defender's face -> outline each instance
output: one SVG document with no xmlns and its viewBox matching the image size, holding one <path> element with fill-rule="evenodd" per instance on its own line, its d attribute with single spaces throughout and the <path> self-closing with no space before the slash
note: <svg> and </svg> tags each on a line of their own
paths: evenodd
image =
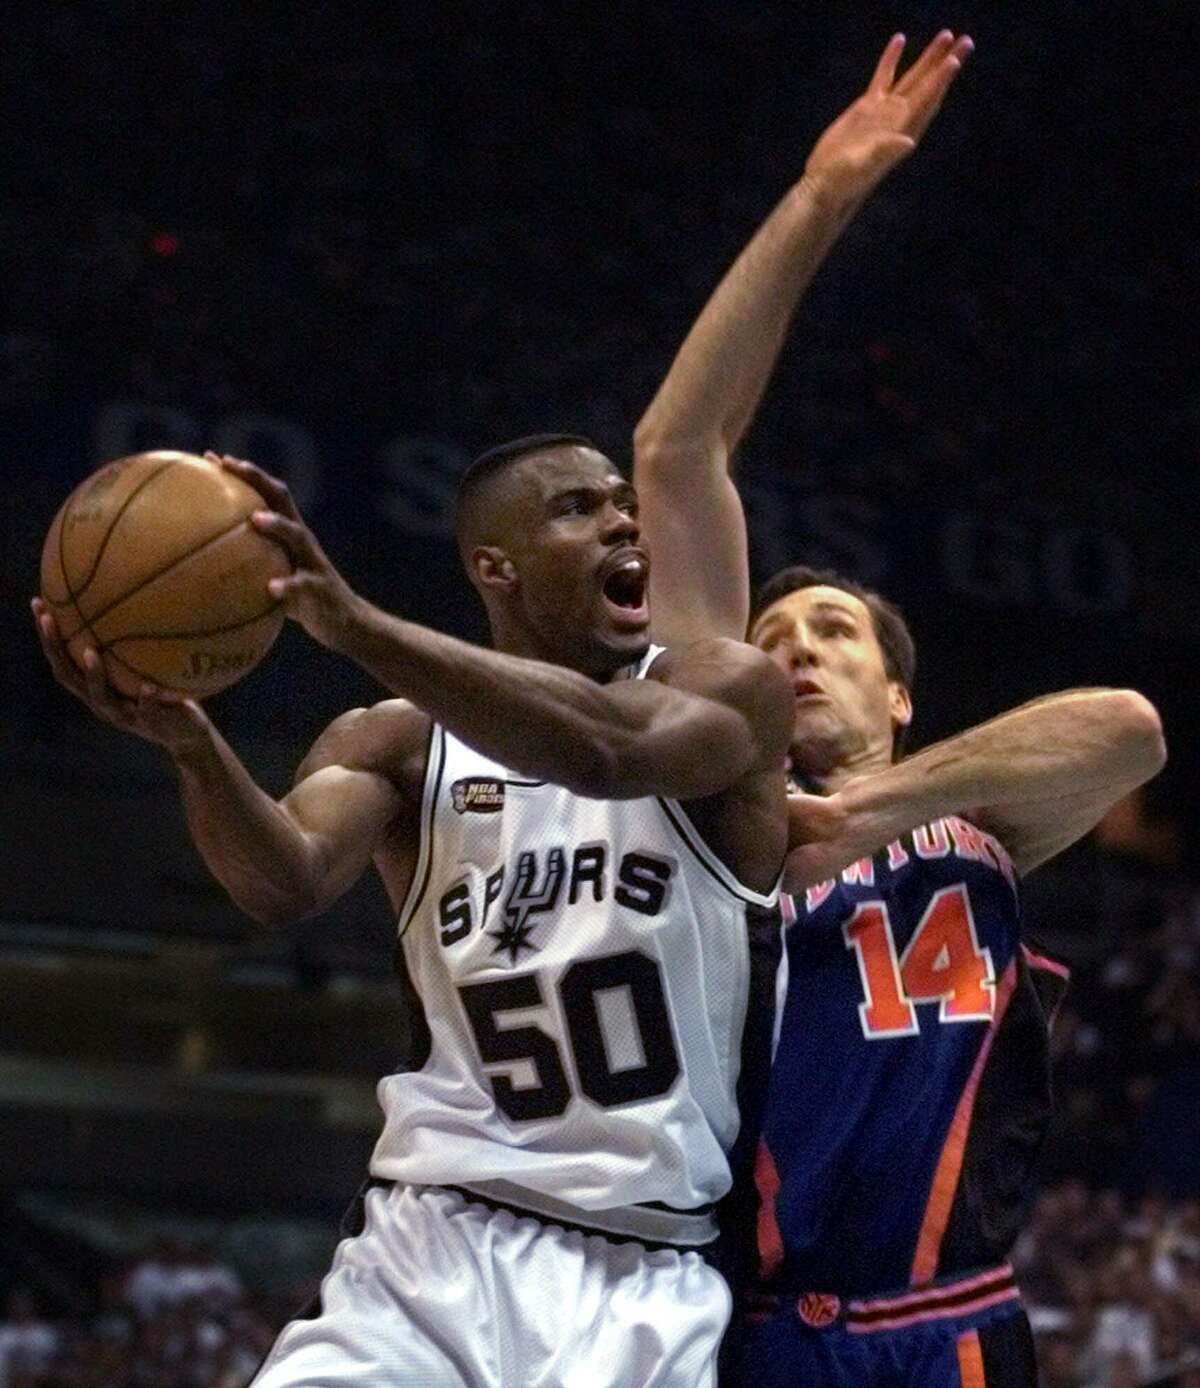
<svg viewBox="0 0 1200 1388">
<path fill-rule="evenodd" d="M 572 445 L 533 457 L 522 467 L 526 526 L 514 556 L 525 617 L 551 650 L 559 651 L 568 663 L 589 671 L 613 670 L 641 656 L 649 646 L 648 556 L 641 546 L 636 493 L 608 459 L 593 449 Z"/>
<path fill-rule="evenodd" d="M 869 609 L 857 596 L 838 588 L 823 585 L 800 589 L 776 601 L 759 616 L 751 633 L 751 642 L 768 654 L 790 679 L 795 695 L 794 755 L 802 762 L 812 752 L 823 765 L 836 766 L 869 761 L 890 761 L 894 730 L 911 720 L 911 704 L 905 687 L 889 679 Z"/>
</svg>

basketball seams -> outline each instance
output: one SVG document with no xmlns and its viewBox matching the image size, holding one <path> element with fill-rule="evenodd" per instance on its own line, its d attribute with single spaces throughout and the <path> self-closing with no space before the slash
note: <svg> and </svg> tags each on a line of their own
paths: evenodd
<svg viewBox="0 0 1200 1388">
<path fill-rule="evenodd" d="M 110 648 L 103 648 L 102 657 L 104 661 L 112 660 L 145 682 L 172 693 L 188 694 L 196 698 L 194 691 L 188 691 L 177 686 L 164 683 L 161 678 L 148 673 L 133 664 L 119 655 Z"/>
<path fill-rule="evenodd" d="M 90 479 L 75 490 L 59 512 L 43 553 L 43 585 L 72 657 L 79 663 L 81 645 L 92 645 L 117 692 L 132 698 L 129 690 L 144 682 L 178 694 L 202 697 L 228 685 L 260 661 L 285 621 L 282 605 L 267 594 L 267 578 L 291 571 L 286 550 L 250 524 L 254 492 L 242 484 L 224 488 L 225 500 L 215 515 L 208 490 L 179 471 L 187 455 L 132 458 L 129 462 L 154 464 L 148 474 L 111 478 L 107 486 Z M 171 477 L 149 505 L 137 501 L 155 481 L 169 473 Z M 140 577 L 136 571 L 149 561 L 152 571 Z M 165 530 L 159 525 L 160 504 L 165 508 Z M 52 592 L 57 582 L 65 597 Z M 143 542 L 149 550 L 138 557 Z"/>
<path fill-rule="evenodd" d="M 88 623 L 89 630 L 130 598 L 180 565 L 243 527 L 252 533 L 259 534 L 249 526 L 247 518 L 243 516 L 197 544 L 191 549 L 175 557 L 166 565 L 148 576 L 97 612 L 92 615 Z"/>
<path fill-rule="evenodd" d="M 84 616 L 78 601 L 78 597 L 73 590 L 67 574 L 64 550 L 64 536 L 66 529 L 66 523 L 77 497 L 77 492 L 69 500 L 60 517 L 58 536 L 58 552 L 59 566 L 70 603 L 74 608 L 80 623 L 70 637 L 64 637 L 64 640 L 73 640 L 80 630 L 86 630 L 95 642 L 95 634 L 89 622 Z"/>
<path fill-rule="evenodd" d="M 80 588 L 73 590 L 66 573 L 63 555 L 63 536 L 68 518 L 77 498 L 73 496 L 60 526 L 59 543 L 60 557 L 64 580 L 68 594 L 78 607 L 77 600 L 83 596 L 98 572 L 113 533 L 133 502 L 152 482 L 179 464 L 176 458 L 161 465 L 136 484 L 117 509 L 93 558 L 91 569 Z"/>
<path fill-rule="evenodd" d="M 223 634 L 249 626 L 279 611 L 279 604 L 273 601 L 260 611 L 244 619 L 215 627 L 192 631 L 152 631 L 123 633 L 101 644 L 100 649 L 107 651 L 123 642 L 137 640 L 183 640 L 204 638 Z"/>
</svg>

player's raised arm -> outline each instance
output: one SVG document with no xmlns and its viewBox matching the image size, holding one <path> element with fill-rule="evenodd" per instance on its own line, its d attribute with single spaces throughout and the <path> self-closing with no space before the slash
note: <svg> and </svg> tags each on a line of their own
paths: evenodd
<svg viewBox="0 0 1200 1388">
<path fill-rule="evenodd" d="M 398 786 L 379 771 L 380 716 L 373 710 L 350 715 L 332 726 L 309 754 L 296 788 L 279 803 L 259 786 L 196 701 L 164 695 L 147 684 L 136 701 L 122 698 L 109 687 L 96 651 L 85 652 L 83 670 L 67 655 L 46 605 L 35 599 L 34 615 L 43 649 L 58 680 L 105 722 L 164 747 L 176 766 L 190 832 L 207 865 L 239 907 L 262 924 L 279 925 L 320 911 L 348 889 L 364 870 L 378 841 L 404 805 Z M 403 728 L 399 714 L 390 718 L 391 761 L 400 766 L 403 729 L 421 718 L 410 709 Z M 421 731 L 413 726 L 407 741 L 415 747 Z"/>
<path fill-rule="evenodd" d="M 800 795 L 791 799 L 791 850 L 785 882 L 793 891 L 827 878 L 856 859 L 871 854 L 917 825 L 950 814 L 962 815 L 997 838 L 1005 846 L 1018 872 L 1028 872 L 1089 832 L 1112 804 L 1159 772 L 1167 759 L 1161 724 L 1154 706 L 1136 691 L 1119 689 L 1080 689 L 1044 697 L 937 744 L 882 771 L 851 781 L 831 797 Z"/>
<path fill-rule="evenodd" d="M 902 77 L 895 76 L 905 40 L 897 34 L 885 48 L 867 90 L 824 132 L 807 160 L 803 177 L 786 195 L 725 276 L 685 340 L 665 380 L 635 431 L 635 476 L 654 565 L 651 582 L 656 638 L 668 645 L 709 636 L 743 637 L 749 608 L 749 583 L 744 512 L 728 471 L 731 458 L 751 422 L 776 361 L 800 297 L 846 225 L 881 179 L 910 153 L 933 118 L 973 43 L 943 30 Z"/>
</svg>

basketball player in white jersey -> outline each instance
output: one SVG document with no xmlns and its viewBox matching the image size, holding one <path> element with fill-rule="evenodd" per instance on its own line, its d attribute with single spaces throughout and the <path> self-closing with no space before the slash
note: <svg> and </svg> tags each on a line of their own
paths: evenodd
<svg viewBox="0 0 1200 1388">
<path fill-rule="evenodd" d="M 716 1349 L 730 1311 L 726 1285 L 701 1254 L 715 1236 L 712 1208 L 729 1186 L 728 1154 L 739 1128 L 735 1093 L 754 930 L 777 936 L 777 885 L 788 832 L 782 767 L 792 726 L 792 696 L 785 677 L 755 648 L 722 639 L 664 652 L 648 644 L 647 572 L 633 489 L 608 460 L 581 438 L 543 435 L 494 450 L 471 467 L 459 495 L 458 542 L 470 577 L 486 604 L 497 650 L 481 649 L 381 613 L 349 590 L 298 515 L 284 486 L 246 462 L 224 461 L 265 496 L 256 524 L 290 550 L 296 571 L 271 589 L 306 630 L 404 696 L 338 718 L 302 762 L 293 791 L 277 803 L 259 789 L 195 702 L 119 701 L 106 686 L 94 651 L 78 675 L 37 603 L 38 629 L 58 677 L 104 718 L 163 744 L 176 761 L 192 836 L 238 905 L 263 922 L 280 923 L 325 909 L 374 861 L 394 903 L 419 1040 L 411 1069 L 381 1081 L 384 1128 L 373 1155 L 358 1235 L 340 1244 L 315 1316 L 288 1325 L 254 1383 L 260 1388 L 324 1385 L 654 1385 L 689 1388 L 714 1383 Z"/>
</svg>

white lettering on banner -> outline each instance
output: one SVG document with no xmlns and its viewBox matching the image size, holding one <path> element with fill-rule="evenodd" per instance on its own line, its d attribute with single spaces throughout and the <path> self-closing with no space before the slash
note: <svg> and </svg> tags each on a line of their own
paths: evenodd
<svg viewBox="0 0 1200 1388">
<path fill-rule="evenodd" d="M 921 534 L 911 540 L 927 558 L 928 579 L 941 578 L 952 592 L 992 608 L 1044 606 L 1060 612 L 1091 615 L 1129 611 L 1133 597 L 1134 553 L 1121 536 L 1100 528 L 989 513 L 979 501 L 978 510 L 956 509 L 933 523 L 935 544 Z M 299 507 L 310 515 L 319 503 L 346 499 L 324 491 L 324 467 L 315 436 L 307 427 L 286 417 L 250 412 L 234 414 L 208 423 L 172 405 L 118 399 L 99 410 L 93 429 L 96 463 L 152 448 L 215 449 L 251 458 L 286 480 Z M 884 528 L 891 512 L 874 497 L 825 490 L 800 495 L 751 479 L 744 491 L 757 568 L 770 572 L 796 562 L 839 569 L 872 586 L 887 587 L 898 565 Z M 443 539 L 452 532 L 455 494 L 469 454 L 453 441 L 418 435 L 400 435 L 373 452 L 382 467 L 383 483 L 362 474 L 355 478 L 354 495 L 406 536 Z"/>
<path fill-rule="evenodd" d="M 311 508 L 319 495 L 321 471 L 315 440 L 307 428 L 275 415 L 249 413 L 231 416 L 218 422 L 214 430 L 212 446 L 218 452 L 252 460 L 286 482 L 298 508 L 303 512 Z"/>
<path fill-rule="evenodd" d="M 754 550 L 764 570 L 770 573 L 801 561 L 819 569 L 829 567 L 842 571 L 869 585 L 882 583 L 889 567 L 887 551 L 873 535 L 883 516 L 878 506 L 865 498 L 835 493 L 819 493 L 798 499 L 763 483 L 751 481 L 742 486 Z"/>
<path fill-rule="evenodd" d="M 170 448 L 192 451 L 202 447 L 199 425 L 190 415 L 174 407 L 141 401 L 114 401 L 100 410 L 93 428 L 93 443 L 96 464 L 156 448 Z"/>
<path fill-rule="evenodd" d="M 383 512 L 397 528 L 409 535 L 430 536 L 446 536 L 452 532 L 455 500 L 459 478 L 467 465 L 468 457 L 464 450 L 443 440 L 423 437 L 401 437 L 388 444 L 382 452 L 390 485 L 381 500 Z"/>
<path fill-rule="evenodd" d="M 1044 571 L 1050 596 L 1057 606 L 1074 613 L 1119 612 L 1129 607 L 1132 597 L 1132 555 L 1127 545 L 1110 534 L 1093 529 L 1073 528 L 1053 532 L 1047 537 L 1043 558 Z"/>
<path fill-rule="evenodd" d="M 941 554 L 946 574 L 953 586 L 967 596 L 990 605 L 1025 605 L 1033 601 L 1035 558 L 1031 551 L 1031 537 L 1027 528 L 1012 521 L 986 521 L 967 513 L 958 513 L 948 518 L 941 530 Z"/>
<path fill-rule="evenodd" d="M 1112 533 L 1081 527 L 1042 528 L 1020 520 L 989 520 L 967 512 L 956 512 L 943 523 L 940 536 L 943 567 L 952 586 L 970 598 L 994 607 L 1025 605 L 1047 600 L 1055 609 L 1072 613 L 1113 613 L 1126 610 L 1131 602 L 1133 555 L 1127 543 Z"/>
<path fill-rule="evenodd" d="M 310 508 L 319 495 L 321 470 L 315 440 L 307 428 L 280 416 L 254 413 L 232 415 L 218 421 L 210 429 L 188 413 L 175 407 L 147 401 L 115 401 L 100 410 L 92 432 L 96 464 L 151 449 L 175 449 L 195 453 L 208 448 L 253 460 L 286 481 L 299 508 Z"/>
</svg>

